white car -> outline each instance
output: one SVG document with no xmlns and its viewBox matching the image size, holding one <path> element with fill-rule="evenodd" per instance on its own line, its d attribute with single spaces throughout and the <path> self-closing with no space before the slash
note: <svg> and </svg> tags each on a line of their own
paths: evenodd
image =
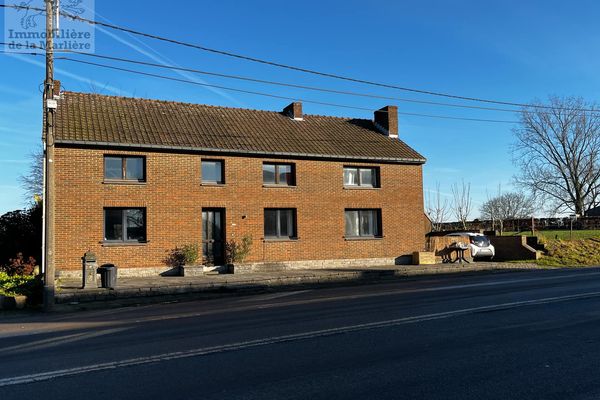
<svg viewBox="0 0 600 400">
<path fill-rule="evenodd" d="M 469 246 L 473 258 L 485 258 L 492 259 L 495 255 L 495 250 L 494 246 L 490 243 L 490 239 L 486 236 L 480 233 L 464 232 L 458 232 L 454 233 L 451 233 L 445 236 L 454 237 L 469 237 Z"/>
</svg>

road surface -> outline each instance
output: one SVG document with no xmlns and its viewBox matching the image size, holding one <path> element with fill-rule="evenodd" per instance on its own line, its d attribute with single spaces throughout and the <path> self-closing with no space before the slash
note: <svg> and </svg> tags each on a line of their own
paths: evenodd
<svg viewBox="0 0 600 400">
<path fill-rule="evenodd" d="M 504 273 L 428 278 L 350 287 L 270 293 L 259 295 L 63 314 L 0 318 L 0 399 L 267 399 L 600 399 L 600 269 Z"/>
</svg>

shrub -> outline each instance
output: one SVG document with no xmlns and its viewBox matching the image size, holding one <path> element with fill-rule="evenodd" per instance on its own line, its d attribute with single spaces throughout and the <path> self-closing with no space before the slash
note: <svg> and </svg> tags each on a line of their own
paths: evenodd
<svg viewBox="0 0 600 400">
<path fill-rule="evenodd" d="M 163 260 L 166 265 L 174 268 L 182 266 L 185 264 L 185 258 L 181 249 L 177 247 L 176 248 L 169 250 L 167 255 L 165 259 Z"/>
<path fill-rule="evenodd" d="M 37 265 L 34 257 L 31 256 L 30 255 L 26 261 L 22 253 L 17 253 L 16 257 L 9 259 L 9 264 L 5 265 L 1 269 L 9 275 L 33 275 Z"/>
<path fill-rule="evenodd" d="M 36 299 L 41 296 L 41 279 L 38 278 L 32 275 L 10 275 L 5 272 L 0 272 L 0 295 L 10 296 L 25 295 L 35 300 Z"/>
<path fill-rule="evenodd" d="M 199 257 L 199 246 L 196 244 L 187 244 L 182 247 L 182 251 L 184 259 L 185 265 L 191 265 L 195 264 Z"/>
<path fill-rule="evenodd" d="M 249 235 L 244 235 L 239 243 L 233 239 L 230 240 L 225 243 L 225 256 L 227 264 L 242 263 L 246 258 L 249 254 L 251 249 L 252 243 L 252 237 Z"/>
<path fill-rule="evenodd" d="M 173 267 L 178 267 L 186 265 L 191 265 L 195 264 L 198 259 L 199 255 L 199 246 L 196 244 L 188 244 L 181 247 L 182 248 L 176 247 L 169 251 L 167 256 L 164 261 L 166 265 Z"/>
</svg>

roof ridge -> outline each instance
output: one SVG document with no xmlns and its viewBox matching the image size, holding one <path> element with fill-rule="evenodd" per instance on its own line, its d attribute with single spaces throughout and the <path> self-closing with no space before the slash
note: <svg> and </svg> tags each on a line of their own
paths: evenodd
<svg viewBox="0 0 600 400">
<path fill-rule="evenodd" d="M 135 97 L 112 95 L 108 95 L 96 93 L 91 93 L 71 91 L 64 90 L 66 91 L 61 91 L 61 94 L 69 94 L 81 96 L 93 96 L 126 100 L 144 101 L 167 104 L 175 104 L 209 108 L 216 109 L 237 110 L 241 110 L 266 113 L 282 114 L 282 111 L 256 109 L 250 108 L 215 105 L 200 103 L 195 103 L 173 100 L 154 99 L 142 97 Z M 345 117 L 317 114 L 303 114 L 303 117 L 332 118 L 344 120 L 358 120 L 371 121 L 370 119 L 366 118 Z"/>
</svg>

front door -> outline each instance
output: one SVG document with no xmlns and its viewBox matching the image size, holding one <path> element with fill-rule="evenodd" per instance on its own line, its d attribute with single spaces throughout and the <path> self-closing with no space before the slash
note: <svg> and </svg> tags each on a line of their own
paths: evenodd
<svg viewBox="0 0 600 400">
<path fill-rule="evenodd" d="M 224 228 L 224 209 L 202 209 L 202 225 L 203 247 L 203 262 L 208 265 L 222 265 L 224 262 L 224 241 L 225 237 Z"/>
</svg>

